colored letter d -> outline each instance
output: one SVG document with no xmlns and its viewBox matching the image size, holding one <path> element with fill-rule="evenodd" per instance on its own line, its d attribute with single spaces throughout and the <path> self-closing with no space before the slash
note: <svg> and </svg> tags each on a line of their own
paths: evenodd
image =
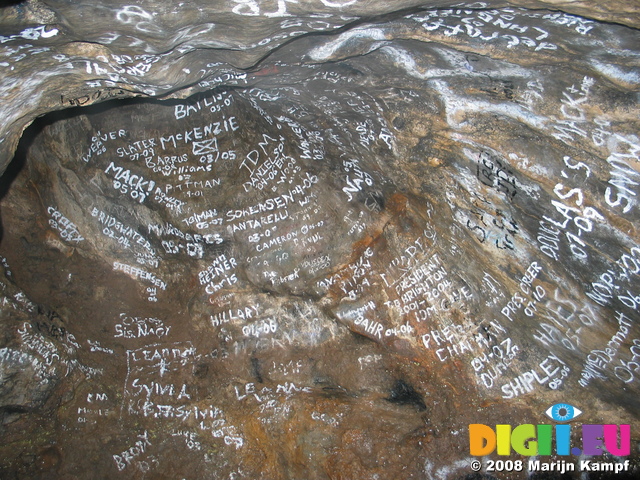
<svg viewBox="0 0 640 480">
<path fill-rule="evenodd" d="M 490 454 L 496 449 L 496 435 L 493 429 L 483 424 L 470 424 L 469 427 L 470 451 L 470 456 L 482 456 Z"/>
</svg>

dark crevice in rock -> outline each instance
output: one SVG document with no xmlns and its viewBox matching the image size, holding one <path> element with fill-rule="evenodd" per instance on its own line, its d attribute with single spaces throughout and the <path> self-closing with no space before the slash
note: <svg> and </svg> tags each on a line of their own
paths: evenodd
<svg viewBox="0 0 640 480">
<path fill-rule="evenodd" d="M 426 405 L 421 395 L 409 384 L 400 379 L 395 382 L 392 388 L 389 396 L 386 400 L 391 403 L 395 403 L 401 405 L 411 405 L 415 407 L 420 411 L 423 411 L 427 409 Z"/>
</svg>

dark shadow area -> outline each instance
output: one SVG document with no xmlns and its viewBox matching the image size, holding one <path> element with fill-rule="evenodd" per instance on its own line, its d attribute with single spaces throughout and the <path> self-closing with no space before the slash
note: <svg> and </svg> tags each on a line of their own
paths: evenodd
<svg viewBox="0 0 640 480">
<path fill-rule="evenodd" d="M 426 410 L 426 405 L 420 394 L 409 384 L 400 379 L 395 382 L 390 395 L 386 400 L 392 403 L 403 405 L 413 405 L 420 411 Z"/>
<path fill-rule="evenodd" d="M 22 3 L 26 3 L 26 0 L 3 0 L 1 1 L 0 2 L 0 8 L 10 7 L 13 6 L 18 5 Z"/>
<path fill-rule="evenodd" d="M 57 120 L 49 117 L 53 115 L 44 115 L 46 116 L 36 118 L 32 124 L 26 128 L 19 142 L 13 157 L 6 170 L 0 178 L 0 201 L 2 201 L 8 192 L 12 184 L 23 169 L 26 163 L 27 156 L 30 148 L 34 140 L 46 125 L 52 123 Z M 58 114 L 63 112 L 54 112 Z"/>
<path fill-rule="evenodd" d="M 30 146 L 38 133 L 43 128 L 36 125 L 37 120 L 25 130 L 12 159 L 7 168 L 0 178 L 0 202 L 5 198 L 12 184 L 23 169 L 26 163 L 27 154 Z M 0 206 L 0 244 L 4 235 L 4 231 L 2 217 L 2 210 Z"/>
</svg>

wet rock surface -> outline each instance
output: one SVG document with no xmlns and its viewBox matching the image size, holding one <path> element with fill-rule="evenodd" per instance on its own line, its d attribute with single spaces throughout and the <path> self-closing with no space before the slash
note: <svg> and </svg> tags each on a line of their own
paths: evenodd
<svg viewBox="0 0 640 480">
<path fill-rule="evenodd" d="M 640 383 L 640 247 L 638 243 L 639 126 L 637 9 L 632 3 L 611 7 L 589 3 L 499 3 L 437 4 L 302 0 L 270 2 L 102 4 L 22 3 L 4 10 L 2 45 L 3 164 L 8 166 L 23 128 L 37 116 L 52 111 L 29 127 L 3 180 L 0 306 L 0 477 L 5 478 L 196 478 L 298 479 L 476 478 L 470 467 L 469 424 L 552 424 L 544 412 L 553 404 L 569 402 L 583 411 L 579 424 L 631 424 L 629 479 L 637 463 Z M 515 453 L 507 458 L 526 461 L 523 472 L 482 472 L 502 478 L 527 478 L 527 457 Z M 554 455 L 545 461 L 587 459 Z M 576 426 L 571 445 L 583 446 Z"/>
</svg>

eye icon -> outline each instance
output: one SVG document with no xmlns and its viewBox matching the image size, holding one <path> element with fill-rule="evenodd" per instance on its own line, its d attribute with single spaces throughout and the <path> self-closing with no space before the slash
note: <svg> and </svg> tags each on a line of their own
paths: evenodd
<svg viewBox="0 0 640 480">
<path fill-rule="evenodd" d="M 545 414 L 555 421 L 562 422 L 567 422 L 572 420 L 578 416 L 583 412 L 575 407 L 569 404 L 565 403 L 558 403 L 548 408 Z"/>
</svg>

